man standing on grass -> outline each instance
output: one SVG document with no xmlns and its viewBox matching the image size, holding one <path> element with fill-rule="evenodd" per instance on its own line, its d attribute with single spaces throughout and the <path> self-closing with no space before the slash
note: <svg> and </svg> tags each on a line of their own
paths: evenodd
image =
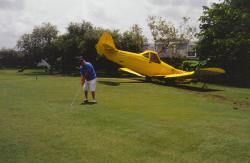
<svg viewBox="0 0 250 163">
<path fill-rule="evenodd" d="M 82 85 L 84 90 L 85 98 L 82 103 L 83 104 L 88 103 L 88 91 L 91 91 L 92 97 L 92 103 L 96 103 L 95 95 L 96 83 L 96 74 L 92 64 L 90 62 L 86 62 L 82 57 L 80 60 L 80 66 L 81 82 Z"/>
</svg>

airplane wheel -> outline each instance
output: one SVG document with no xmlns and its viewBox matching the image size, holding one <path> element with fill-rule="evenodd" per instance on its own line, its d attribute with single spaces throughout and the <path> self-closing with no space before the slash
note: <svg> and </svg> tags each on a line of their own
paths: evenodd
<svg viewBox="0 0 250 163">
<path fill-rule="evenodd" d="M 146 83 L 147 82 L 152 82 L 152 78 L 147 76 L 145 78 Z"/>
<path fill-rule="evenodd" d="M 165 80 L 165 84 L 171 86 L 177 85 L 176 84 L 174 80 L 173 80 Z"/>
</svg>

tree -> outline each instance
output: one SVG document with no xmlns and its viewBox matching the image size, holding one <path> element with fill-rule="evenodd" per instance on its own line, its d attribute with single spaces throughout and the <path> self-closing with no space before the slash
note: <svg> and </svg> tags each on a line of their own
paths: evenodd
<svg viewBox="0 0 250 163">
<path fill-rule="evenodd" d="M 166 50 L 171 42 L 173 42 L 177 40 L 177 29 L 169 22 L 167 22 L 167 20 L 161 17 L 151 16 L 149 16 L 147 20 L 148 21 L 148 25 L 151 31 L 151 35 L 152 34 L 155 46 L 155 49 L 158 48 L 157 50 L 159 53 Z"/>
<path fill-rule="evenodd" d="M 132 26 L 132 27 L 129 31 L 125 31 L 122 35 L 121 43 L 122 49 L 129 51 L 136 52 L 142 52 L 145 42 L 147 42 L 147 41 L 146 37 L 142 34 L 142 28 L 141 28 L 136 24 Z"/>
<path fill-rule="evenodd" d="M 4 48 L 0 49 L 0 68 L 2 68 L 4 66 L 11 67 L 15 67 L 20 66 L 20 61 L 21 59 L 19 58 L 23 57 L 19 55 L 19 52 L 13 49 L 7 49 Z"/>
<path fill-rule="evenodd" d="M 78 65 L 79 64 L 77 59 L 79 56 L 83 56 L 86 60 L 90 61 L 94 64 L 95 64 L 97 56 L 96 49 L 95 51 L 95 46 L 100 36 L 104 30 L 101 28 L 94 27 L 90 22 L 83 21 L 80 23 L 70 23 L 65 34 L 60 36 L 57 41 L 57 44 L 60 50 L 61 58 L 62 69 L 63 73 L 70 73 L 75 70 Z"/>
<path fill-rule="evenodd" d="M 35 26 L 31 34 L 25 34 L 21 36 L 17 43 L 17 46 L 19 50 L 23 52 L 23 54 L 33 56 L 34 61 L 37 62 L 41 60 L 46 58 L 51 67 L 50 71 L 52 74 L 54 67 L 57 56 L 57 51 L 55 48 L 54 42 L 57 37 L 58 31 L 56 27 L 57 26 L 52 25 L 49 23 L 44 23 L 40 26 Z"/>
<path fill-rule="evenodd" d="M 183 21 L 179 27 L 180 28 L 175 27 L 171 22 L 169 22 L 164 18 L 163 17 L 149 16 L 147 20 L 148 21 L 148 25 L 151 31 L 153 38 L 155 46 L 155 48 L 159 53 L 163 52 L 167 49 L 168 49 L 172 42 L 173 43 L 183 43 L 183 42 L 187 43 L 194 39 L 196 35 L 196 28 L 189 23 L 191 18 L 187 17 L 183 17 Z"/>
<path fill-rule="evenodd" d="M 180 26 L 179 29 L 178 34 L 178 38 L 180 42 L 190 42 L 190 41 L 195 39 L 196 35 L 196 31 L 197 31 L 196 27 L 195 27 L 191 25 L 190 24 L 190 17 L 183 17 L 182 19 L 183 21 Z"/>
<path fill-rule="evenodd" d="M 99 58 L 97 53 L 95 47 L 101 35 L 105 31 L 109 31 L 113 36 L 115 41 L 118 48 L 138 52 L 142 51 L 143 46 L 146 39 L 142 34 L 142 29 L 138 25 L 134 25 L 130 30 L 125 32 L 122 34 L 117 30 L 109 30 L 97 27 L 86 21 L 83 21 L 79 23 L 73 23 L 73 22 L 68 25 L 66 33 L 59 36 L 58 37 L 56 27 L 48 23 L 40 26 L 36 26 L 33 30 L 32 33 L 28 33 L 21 36 L 17 43 L 18 48 L 24 55 L 33 57 L 34 62 L 38 62 L 42 59 L 45 59 L 51 66 L 51 72 L 55 69 L 57 69 L 64 73 L 68 74 L 76 71 L 79 64 L 78 58 L 82 56 L 88 61 L 92 62 L 95 67 L 104 67 L 108 64 L 112 69 L 117 66 L 107 62 L 103 65 L 100 65 Z"/>
<path fill-rule="evenodd" d="M 249 83 L 250 75 L 250 22 L 250 1 L 244 0 L 225 0 L 221 3 L 215 3 L 210 7 L 203 7 L 203 14 L 200 18 L 201 23 L 200 25 L 199 42 L 197 48 L 199 53 L 202 58 L 211 58 L 214 64 L 225 68 L 227 72 L 227 76 L 230 81 L 236 82 L 240 82 L 240 84 Z"/>
</svg>

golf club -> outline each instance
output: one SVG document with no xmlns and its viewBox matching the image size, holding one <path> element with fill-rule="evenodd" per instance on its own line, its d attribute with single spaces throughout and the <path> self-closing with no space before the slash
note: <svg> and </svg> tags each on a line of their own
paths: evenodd
<svg viewBox="0 0 250 163">
<path fill-rule="evenodd" d="M 81 89 L 83 88 L 81 87 L 79 88 L 78 89 L 70 105 L 70 107 L 72 107 L 75 101 L 79 94 Z"/>
</svg>

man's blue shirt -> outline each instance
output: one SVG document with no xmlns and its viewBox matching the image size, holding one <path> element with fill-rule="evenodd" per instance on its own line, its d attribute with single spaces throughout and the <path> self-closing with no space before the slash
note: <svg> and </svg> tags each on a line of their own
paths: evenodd
<svg viewBox="0 0 250 163">
<path fill-rule="evenodd" d="M 84 64 L 80 66 L 80 74 L 84 76 L 87 81 L 88 81 L 92 80 L 96 78 L 96 74 L 94 69 L 91 63 L 87 62 L 84 63 Z"/>
</svg>

